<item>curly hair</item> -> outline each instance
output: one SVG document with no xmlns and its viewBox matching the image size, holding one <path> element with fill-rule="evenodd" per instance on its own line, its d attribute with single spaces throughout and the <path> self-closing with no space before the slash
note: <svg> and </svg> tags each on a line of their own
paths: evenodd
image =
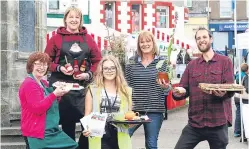
<svg viewBox="0 0 249 149">
<path fill-rule="evenodd" d="M 29 57 L 27 61 L 26 68 L 27 73 L 29 74 L 33 72 L 33 68 L 35 60 L 36 61 L 40 61 L 41 63 L 45 63 L 49 66 L 50 66 L 50 60 L 51 62 L 49 55 L 47 53 L 39 52 L 35 52 L 33 53 L 32 53 Z M 49 68 L 49 67 L 47 69 L 47 73 Z"/>
</svg>

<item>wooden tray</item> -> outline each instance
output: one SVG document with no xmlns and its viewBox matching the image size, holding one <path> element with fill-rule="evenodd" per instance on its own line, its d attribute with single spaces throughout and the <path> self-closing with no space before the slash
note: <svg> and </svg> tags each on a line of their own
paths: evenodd
<svg viewBox="0 0 249 149">
<path fill-rule="evenodd" d="M 203 83 L 199 83 L 199 88 L 203 89 L 204 90 L 211 90 L 226 91 L 244 91 L 245 89 L 242 85 L 234 84 L 213 84 Z M 231 86 L 227 88 L 222 88 L 222 86 Z M 238 87 L 233 87 L 236 86 Z"/>
<path fill-rule="evenodd" d="M 243 91 L 246 89 L 242 88 L 244 89 L 234 88 L 226 89 L 216 88 L 212 88 L 208 87 L 210 88 L 206 87 L 199 87 L 202 89 L 207 90 L 211 90 L 224 91 Z"/>
</svg>

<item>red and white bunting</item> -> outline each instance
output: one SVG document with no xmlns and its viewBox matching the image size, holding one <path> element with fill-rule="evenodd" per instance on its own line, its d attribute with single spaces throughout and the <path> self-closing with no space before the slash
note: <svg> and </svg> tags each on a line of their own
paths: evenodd
<svg viewBox="0 0 249 149">
<path fill-rule="evenodd" d="M 160 41 L 164 41 L 168 43 L 169 43 L 170 39 L 170 35 L 156 28 L 152 27 L 153 28 L 148 28 L 147 30 L 152 32 L 155 38 Z M 182 48 L 187 50 L 190 49 L 190 45 L 186 43 L 185 42 L 180 40 L 176 38 L 174 38 L 173 43 L 173 45 L 176 45 Z"/>
</svg>

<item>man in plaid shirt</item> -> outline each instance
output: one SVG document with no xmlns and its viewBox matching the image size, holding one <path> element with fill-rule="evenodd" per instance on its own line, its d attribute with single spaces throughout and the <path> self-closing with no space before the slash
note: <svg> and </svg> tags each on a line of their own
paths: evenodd
<svg viewBox="0 0 249 149">
<path fill-rule="evenodd" d="M 179 93 L 179 90 L 173 88 L 173 98 L 176 100 L 180 100 L 189 97 L 188 123 L 183 130 L 178 142 L 175 147 L 175 149 L 193 149 L 198 143 L 202 141 L 207 140 L 209 144 L 211 149 L 225 149 L 228 143 L 228 127 L 232 125 L 232 111 L 231 98 L 234 94 L 234 92 L 218 91 L 211 91 L 201 90 L 198 86 L 199 83 L 207 83 L 218 84 L 233 83 L 234 79 L 233 66 L 231 61 L 228 57 L 218 54 L 214 52 L 211 46 L 213 39 L 211 33 L 207 29 L 203 28 L 199 28 L 195 35 L 196 42 L 199 49 L 202 52 L 203 56 L 191 61 L 188 65 L 181 79 L 180 83 L 180 87 L 182 87 L 183 92 Z"/>
</svg>

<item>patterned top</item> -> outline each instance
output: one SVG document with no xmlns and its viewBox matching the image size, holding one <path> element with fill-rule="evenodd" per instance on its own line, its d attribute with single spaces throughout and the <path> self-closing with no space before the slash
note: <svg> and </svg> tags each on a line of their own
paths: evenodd
<svg viewBox="0 0 249 149">
<path fill-rule="evenodd" d="M 165 112 L 165 108 L 164 104 L 165 100 L 165 95 L 167 95 L 170 89 L 163 90 L 156 81 L 157 77 L 158 71 L 156 68 L 157 63 L 161 59 L 155 55 L 155 59 L 146 67 L 143 66 L 139 57 L 135 58 L 134 63 L 128 64 L 127 63 L 125 71 L 126 77 L 126 79 L 130 87 L 134 88 L 133 89 L 132 99 L 133 103 L 133 109 L 134 111 L 145 112 Z M 166 62 L 162 64 L 161 70 L 165 71 L 168 68 Z"/>
<path fill-rule="evenodd" d="M 190 62 L 185 70 L 180 82 L 180 86 L 185 88 L 187 92 L 185 97 L 179 98 L 172 96 L 177 100 L 183 99 L 189 96 L 189 108 L 188 112 L 189 120 L 189 124 L 194 127 L 200 128 L 207 127 L 214 127 L 223 125 L 229 123 L 231 126 L 232 122 L 232 115 L 231 98 L 234 93 L 229 91 L 224 97 L 218 97 L 212 94 L 212 95 L 204 93 L 198 86 L 199 83 L 208 83 L 219 84 L 232 83 L 234 82 L 233 77 L 233 66 L 231 61 L 228 57 L 220 55 L 216 53 L 211 60 L 207 62 L 203 59 L 203 57 L 195 59 Z"/>
<path fill-rule="evenodd" d="M 101 93 L 101 99 L 100 103 L 101 101 L 100 105 L 101 109 L 100 107 L 101 112 L 108 113 L 114 112 L 118 112 L 120 108 L 121 101 L 119 95 L 115 96 L 117 95 L 107 93 L 107 97 L 105 92 L 104 88 Z"/>
</svg>

